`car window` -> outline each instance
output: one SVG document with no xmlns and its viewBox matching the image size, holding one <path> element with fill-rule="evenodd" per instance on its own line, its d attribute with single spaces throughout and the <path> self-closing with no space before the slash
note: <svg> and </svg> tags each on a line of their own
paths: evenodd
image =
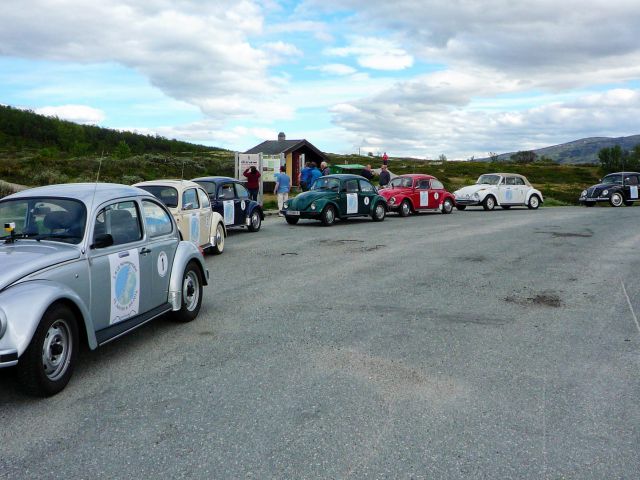
<svg viewBox="0 0 640 480">
<path fill-rule="evenodd" d="M 200 208 L 198 198 L 197 192 L 195 188 L 191 188 L 183 191 L 182 202 L 182 210 L 189 210 L 196 209 Z"/>
<path fill-rule="evenodd" d="M 249 197 L 249 193 L 247 189 L 244 186 L 240 184 L 235 184 L 236 191 L 237 195 L 238 198 L 243 199 L 248 199 Z"/>
<path fill-rule="evenodd" d="M 98 235 L 109 234 L 113 237 L 113 245 L 119 245 L 139 241 L 142 237 L 142 231 L 137 207 L 134 201 L 121 202 L 110 205 L 101 210 L 97 215 L 94 228 L 94 243 Z"/>
<path fill-rule="evenodd" d="M 525 183 L 523 179 L 519 177 L 514 177 L 515 182 L 514 185 L 521 185 L 519 186 L 525 185 Z"/>
<path fill-rule="evenodd" d="M 203 189 L 198 189 L 198 194 L 201 206 L 201 208 L 210 208 L 210 201 L 208 196 Z"/>
<path fill-rule="evenodd" d="M 216 183 L 212 182 L 198 181 L 197 183 L 202 186 L 203 189 L 210 195 L 215 195 L 216 187 Z"/>
<path fill-rule="evenodd" d="M 508 185 L 516 185 L 516 181 L 515 183 L 516 178 L 514 177 L 506 177 L 505 180 L 505 184 Z"/>
<path fill-rule="evenodd" d="M 632 185 L 638 185 L 639 183 L 638 177 L 635 175 L 628 175 L 630 176 L 625 176 L 625 184 Z"/>
<path fill-rule="evenodd" d="M 152 238 L 164 235 L 169 234 L 173 231 L 173 225 L 169 214 L 164 209 L 154 202 L 147 200 L 143 200 L 142 204 L 143 206 L 143 212 L 147 229 L 147 233 L 150 238 Z"/>
<path fill-rule="evenodd" d="M 221 185 L 218 191 L 218 199 L 227 200 L 231 200 L 235 198 L 234 184 L 232 183 L 227 183 L 229 184 L 225 184 Z"/>
<path fill-rule="evenodd" d="M 425 179 L 421 179 L 423 180 L 418 180 L 416 183 L 416 188 L 422 190 L 430 189 L 429 188 L 429 180 Z"/>
<path fill-rule="evenodd" d="M 606 176 L 602 179 L 602 183 L 605 184 L 622 184 L 622 175 L 620 174 L 611 174 Z"/>
<path fill-rule="evenodd" d="M 431 188 L 434 189 L 444 189 L 444 185 L 438 180 L 436 179 L 432 179 L 431 182 Z"/>
<path fill-rule="evenodd" d="M 150 193 L 163 202 L 167 207 L 172 208 L 177 208 L 178 204 L 178 192 L 175 188 L 166 186 L 152 185 L 143 185 L 138 187 Z"/>
<path fill-rule="evenodd" d="M 356 179 L 346 180 L 344 186 L 344 190 L 349 193 L 353 193 L 358 192 L 358 180 Z"/>
<path fill-rule="evenodd" d="M 374 188 L 372 184 L 365 180 L 359 180 L 360 188 L 361 191 L 364 192 L 373 192 L 374 190 Z"/>
</svg>

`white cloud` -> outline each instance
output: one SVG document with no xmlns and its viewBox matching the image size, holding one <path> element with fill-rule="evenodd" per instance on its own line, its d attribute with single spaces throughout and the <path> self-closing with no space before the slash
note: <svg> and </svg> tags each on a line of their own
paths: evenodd
<svg viewBox="0 0 640 480">
<path fill-rule="evenodd" d="M 395 42 L 386 39 L 371 37 L 355 36 L 351 38 L 350 46 L 342 47 L 334 47 L 325 49 L 325 55 L 342 57 L 355 56 L 359 64 L 363 67 L 378 70 L 402 70 L 413 66 L 413 57 L 409 54 Z"/>
<path fill-rule="evenodd" d="M 273 64 L 278 63 L 282 63 L 289 61 L 293 58 L 303 56 L 303 52 L 294 45 L 289 43 L 279 41 L 277 42 L 273 42 L 267 43 L 262 46 L 262 49 L 268 52 L 271 57 L 269 62 Z"/>
<path fill-rule="evenodd" d="M 314 67 L 308 67 L 309 70 L 316 70 L 326 74 L 331 75 L 342 76 L 356 74 L 357 70 L 349 65 L 337 63 L 333 63 L 331 64 L 327 64 Z"/>
<path fill-rule="evenodd" d="M 103 111 L 86 105 L 61 105 L 59 106 L 47 106 L 35 109 L 35 113 L 51 117 L 55 117 L 77 123 L 84 124 L 100 124 L 105 119 L 105 115 Z"/>
</svg>

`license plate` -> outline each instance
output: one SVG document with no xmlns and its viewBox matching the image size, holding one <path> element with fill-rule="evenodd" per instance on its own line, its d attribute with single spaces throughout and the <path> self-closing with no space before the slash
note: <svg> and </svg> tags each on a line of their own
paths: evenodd
<svg viewBox="0 0 640 480">
<path fill-rule="evenodd" d="M 300 211 L 290 210 L 289 209 L 286 213 L 287 215 L 294 216 L 298 216 L 300 215 Z"/>
</svg>

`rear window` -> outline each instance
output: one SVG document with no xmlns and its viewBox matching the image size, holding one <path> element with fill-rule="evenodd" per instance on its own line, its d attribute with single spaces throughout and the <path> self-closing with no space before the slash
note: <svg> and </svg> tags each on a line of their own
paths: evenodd
<svg viewBox="0 0 640 480">
<path fill-rule="evenodd" d="M 178 204 L 178 198 L 179 198 L 177 190 L 175 188 L 166 186 L 146 185 L 144 186 L 140 186 L 138 187 L 148 192 L 153 195 L 157 198 L 166 206 L 170 208 L 177 208 Z"/>
</svg>

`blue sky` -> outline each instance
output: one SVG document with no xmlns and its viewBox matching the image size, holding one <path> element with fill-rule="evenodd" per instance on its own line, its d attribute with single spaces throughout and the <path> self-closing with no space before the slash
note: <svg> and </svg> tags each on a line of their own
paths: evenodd
<svg viewBox="0 0 640 480">
<path fill-rule="evenodd" d="M 106 2 L 71 0 L 5 0 L 0 7 L 0 102 L 79 122 L 154 134 L 243 151 L 283 130 L 289 138 L 306 138 L 323 150 L 339 153 L 368 152 L 435 158 L 444 153 L 452 160 L 545 146 L 589 136 L 620 136 L 640 133 L 640 16 L 635 2 L 625 0 L 516 3 L 503 0 L 437 2 L 426 0 L 399 0 L 392 3 L 375 0 L 219 1 L 114 0 Z"/>
</svg>

